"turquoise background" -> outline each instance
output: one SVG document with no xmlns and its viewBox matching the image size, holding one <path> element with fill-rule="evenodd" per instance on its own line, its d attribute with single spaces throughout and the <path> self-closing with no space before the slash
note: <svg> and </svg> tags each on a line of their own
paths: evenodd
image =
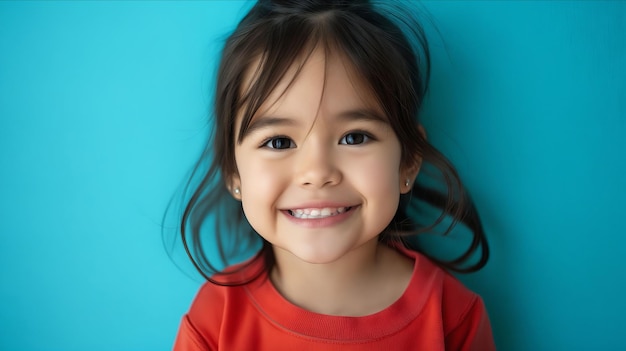
<svg viewBox="0 0 626 351">
<path fill-rule="evenodd" d="M 169 350 L 180 321 L 201 282 L 184 274 L 167 256 L 161 240 L 160 220 L 168 201 L 199 154 L 207 129 L 205 119 L 210 103 L 210 87 L 220 41 L 244 13 L 244 3 L 231 1 L 195 2 L 0 2 L 0 350 Z M 499 350 L 623 350 L 626 346 L 625 254 L 626 166 L 626 2 L 497 2 L 425 2 L 439 33 L 431 31 L 434 63 L 431 89 L 424 118 L 431 140 L 454 161 L 475 199 L 491 242 L 492 260 L 482 272 L 461 278 L 485 298 Z"/>
</svg>

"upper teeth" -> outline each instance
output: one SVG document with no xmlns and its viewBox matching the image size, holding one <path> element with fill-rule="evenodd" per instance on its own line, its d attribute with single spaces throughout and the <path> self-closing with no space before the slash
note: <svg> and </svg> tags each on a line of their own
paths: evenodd
<svg viewBox="0 0 626 351">
<path fill-rule="evenodd" d="M 323 218 L 336 215 L 347 211 L 350 207 L 340 207 L 338 208 L 311 208 L 290 210 L 291 215 L 297 218 L 307 219 L 314 218 Z"/>
</svg>

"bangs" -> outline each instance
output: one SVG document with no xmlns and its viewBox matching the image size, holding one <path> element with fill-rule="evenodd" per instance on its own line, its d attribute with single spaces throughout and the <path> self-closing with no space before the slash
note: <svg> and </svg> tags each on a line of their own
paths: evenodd
<svg viewBox="0 0 626 351">
<path fill-rule="evenodd" d="M 252 118 L 256 115 L 262 105 L 276 89 L 279 84 L 286 76 L 291 75 L 290 80 L 279 96 L 280 98 L 289 89 L 312 54 L 323 40 L 322 29 L 311 21 L 297 18 L 289 18 L 282 23 L 271 26 L 264 30 L 260 30 L 250 42 L 254 43 L 254 48 L 247 47 L 242 49 L 254 50 L 246 54 L 255 59 L 246 66 L 242 67 L 241 80 L 233 107 L 232 116 L 235 118 L 240 115 L 241 121 L 238 134 L 237 142 L 240 143 L 246 134 Z"/>
<path fill-rule="evenodd" d="M 401 124 L 391 120 L 414 120 L 418 109 L 415 89 L 412 84 L 406 84 L 411 70 L 397 48 L 398 40 L 395 35 L 382 31 L 373 20 L 369 21 L 348 11 L 333 9 L 310 16 L 290 16 L 277 21 L 271 21 L 265 26 L 257 26 L 255 30 L 248 32 L 252 36 L 241 42 L 247 43 L 236 50 L 235 54 L 256 58 L 245 65 L 239 74 L 240 82 L 231 113 L 234 118 L 240 121 L 236 142 L 240 143 L 247 133 L 250 123 L 261 107 L 284 79 L 288 77 L 289 81 L 279 96 L 283 95 L 291 86 L 314 51 L 319 48 L 323 51 L 327 61 L 330 55 L 339 58 L 349 75 L 356 91 L 363 95 L 363 101 L 371 101 L 381 108 L 384 118 L 389 121 L 396 134 L 402 129 Z"/>
</svg>

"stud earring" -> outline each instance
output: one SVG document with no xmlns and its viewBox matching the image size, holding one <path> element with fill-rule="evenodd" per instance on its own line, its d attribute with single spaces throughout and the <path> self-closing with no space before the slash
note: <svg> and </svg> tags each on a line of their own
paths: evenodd
<svg viewBox="0 0 626 351">
<path fill-rule="evenodd" d="M 240 195 L 240 191 L 241 192 L 239 188 L 240 187 L 236 187 L 235 189 L 234 187 L 234 191 L 233 189 L 235 195 Z"/>
<path fill-rule="evenodd" d="M 408 187 L 410 183 L 410 180 L 408 179 L 406 179 L 405 184 L 406 187 Z"/>
</svg>

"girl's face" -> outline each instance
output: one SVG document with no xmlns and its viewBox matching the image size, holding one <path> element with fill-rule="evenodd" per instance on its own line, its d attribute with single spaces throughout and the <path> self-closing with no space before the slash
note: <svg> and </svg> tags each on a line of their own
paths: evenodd
<svg viewBox="0 0 626 351">
<path fill-rule="evenodd" d="M 251 226 L 274 247 L 276 255 L 290 254 L 308 263 L 330 263 L 355 250 L 376 245 L 378 236 L 391 221 L 397 209 L 400 193 L 410 190 L 404 182 L 416 176 L 401 168 L 401 150 L 399 141 L 373 97 L 353 75 L 351 79 L 341 59 L 335 55 L 325 56 L 321 50 L 315 50 L 290 86 L 296 68 L 288 73 L 251 121 L 249 128 L 241 143 L 235 145 L 235 156 L 238 173 L 231 180 L 232 188 L 239 188 L 241 193 L 233 195 L 241 200 L 244 212 Z M 234 127 L 239 131 L 241 116 Z"/>
</svg>

